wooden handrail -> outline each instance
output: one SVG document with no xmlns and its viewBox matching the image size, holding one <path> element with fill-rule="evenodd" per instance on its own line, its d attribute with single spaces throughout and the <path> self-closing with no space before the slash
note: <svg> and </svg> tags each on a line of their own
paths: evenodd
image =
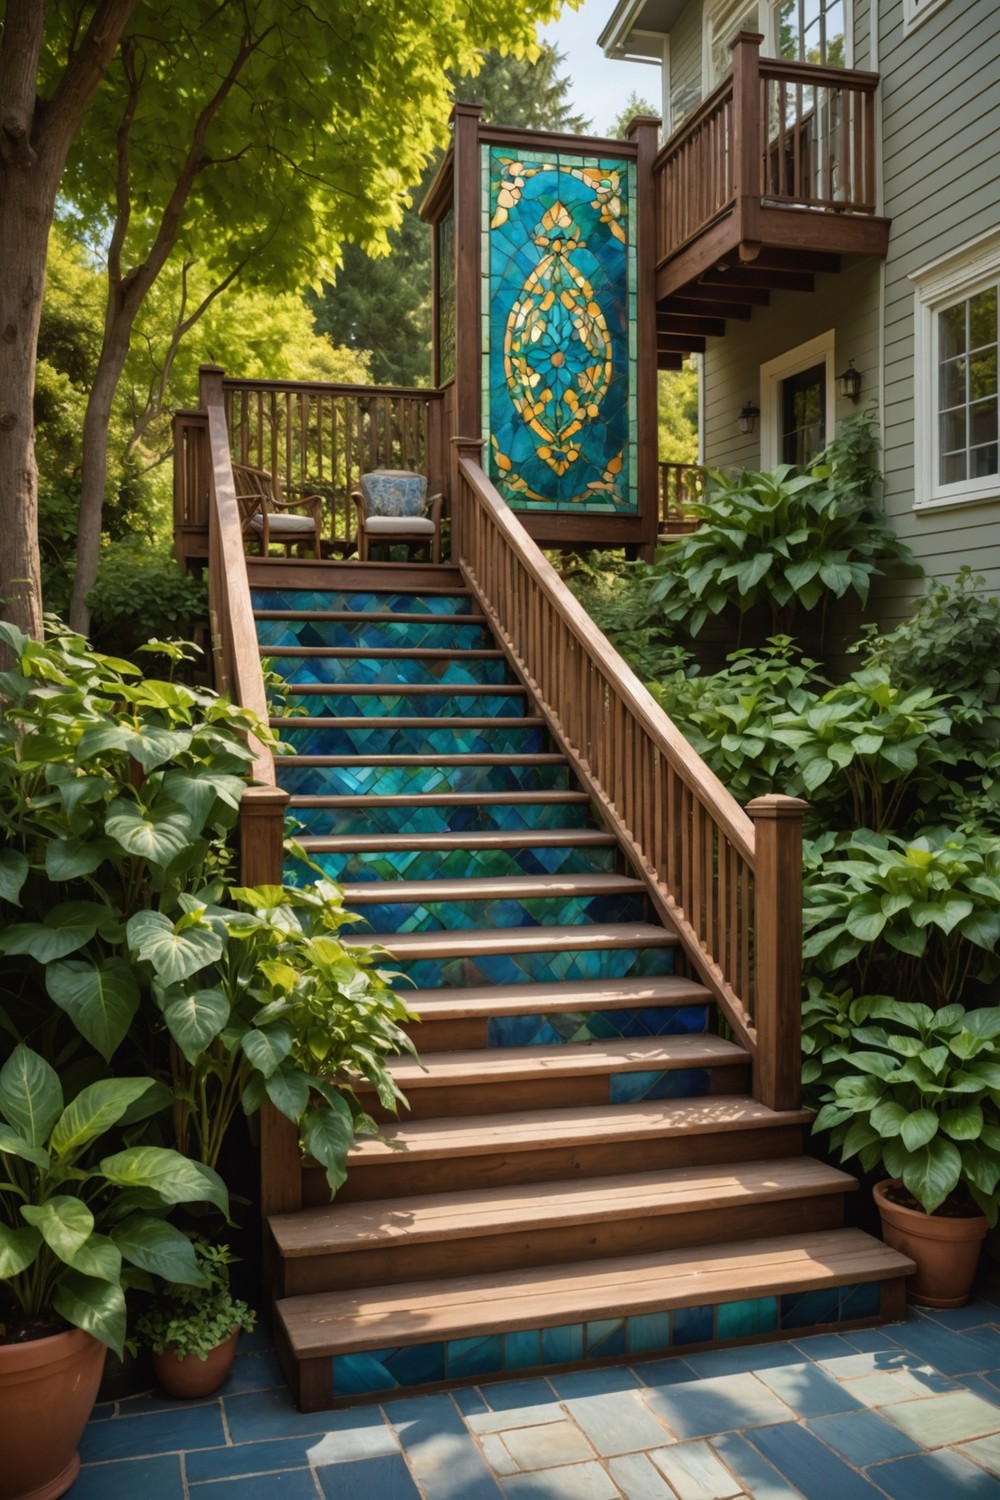
<svg viewBox="0 0 1000 1500">
<path fill-rule="evenodd" d="M 654 174 L 658 174 L 670 159 L 675 156 L 710 115 L 717 113 L 721 106 L 731 98 L 733 89 L 733 79 L 730 71 L 712 92 L 708 94 L 698 107 L 664 143 L 654 162 Z"/>
<path fill-rule="evenodd" d="M 643 877 L 656 906 L 672 922 L 693 965 L 714 994 L 730 1026 L 754 1059 L 756 1097 L 776 1108 L 794 1107 L 798 1099 L 799 942 L 793 912 L 783 909 L 795 894 L 790 872 L 801 867 L 801 801 L 781 796 L 758 799 L 753 816 L 765 819 L 768 832 L 760 851 L 754 824 L 594 624 L 497 493 L 480 466 L 478 441 L 455 439 L 455 549 L 465 577 L 494 626 L 514 666 L 536 698 L 554 734 Z"/>
</svg>

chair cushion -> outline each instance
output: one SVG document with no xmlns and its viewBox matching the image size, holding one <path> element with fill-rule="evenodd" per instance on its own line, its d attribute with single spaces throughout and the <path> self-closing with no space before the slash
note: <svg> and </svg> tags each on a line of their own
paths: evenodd
<svg viewBox="0 0 1000 1500">
<path fill-rule="evenodd" d="M 292 514 L 279 514 L 269 511 L 269 533 L 272 537 L 284 533 L 315 533 L 315 524 L 312 517 Z M 263 529 L 263 518 L 258 514 L 251 517 L 249 524 L 254 529 L 260 533 Z"/>
<path fill-rule="evenodd" d="M 420 516 L 425 507 L 427 487 L 426 476 L 409 471 L 383 469 L 375 471 L 361 476 L 361 486 L 368 516 L 399 517 L 406 516 L 413 517 Z"/>
<path fill-rule="evenodd" d="M 398 536 L 433 535 L 436 529 L 433 520 L 419 516 L 369 516 L 365 520 L 365 531 L 372 536 Z"/>
</svg>

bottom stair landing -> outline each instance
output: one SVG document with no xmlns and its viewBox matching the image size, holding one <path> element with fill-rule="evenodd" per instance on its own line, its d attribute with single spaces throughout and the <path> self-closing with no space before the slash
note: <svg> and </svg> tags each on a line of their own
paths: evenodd
<svg viewBox="0 0 1000 1500">
<path fill-rule="evenodd" d="M 348 1179 L 332 1205 L 319 1167 L 282 1158 L 300 1208 L 268 1218 L 278 1354 L 300 1406 L 311 1411 L 400 1393 L 895 1320 L 902 1316 L 909 1260 L 844 1223 L 844 1199 L 855 1179 L 802 1153 L 807 1111 L 773 1111 L 751 1096 L 752 1058 L 719 1027 L 713 995 L 688 968 L 676 931 L 664 922 L 501 646 L 456 568 L 420 566 L 249 562 L 260 649 L 286 684 L 277 730 L 293 751 L 276 762 L 303 850 L 344 892 L 347 944 L 381 943 L 417 1020 L 409 1027 L 423 1066 L 403 1056 L 391 1068 L 410 1105 L 398 1121 L 358 1088 L 383 1134 L 357 1140 L 348 1158 Z M 301 882 L 315 875 L 290 856 L 284 878 Z"/>
</svg>

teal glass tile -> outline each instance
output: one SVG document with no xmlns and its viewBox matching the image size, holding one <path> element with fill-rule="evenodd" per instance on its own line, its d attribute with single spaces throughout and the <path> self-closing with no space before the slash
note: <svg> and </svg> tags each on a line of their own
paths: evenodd
<svg viewBox="0 0 1000 1500">
<path fill-rule="evenodd" d="M 327 808 L 291 805 L 289 815 L 302 825 L 302 830 L 312 835 L 337 834 L 416 833 L 548 829 L 589 826 L 590 814 L 585 803 L 488 803 L 421 806 L 419 796 L 412 803 L 379 806 L 377 802 L 358 808 Z"/>
<path fill-rule="evenodd" d="M 563 1012 L 550 1015 L 525 1015 L 493 1017 L 488 1020 L 487 1045 L 492 1047 L 546 1045 L 561 1042 L 582 1043 L 611 1039 L 701 1033 L 706 1029 L 707 1007 L 676 1008 L 664 1006 L 636 1011 L 623 1009 L 601 1012 Z M 690 1024 L 694 1017 L 696 1013 L 697 1024 Z"/>
<path fill-rule="evenodd" d="M 499 1334 L 449 1341 L 446 1348 L 447 1378 L 498 1374 L 504 1369 L 503 1346 L 503 1336 Z"/>
<path fill-rule="evenodd" d="M 629 950 L 615 949 L 600 949 L 587 951 L 565 950 L 552 953 L 524 953 L 516 955 L 492 955 L 474 959 L 468 958 L 433 960 L 393 960 L 393 967 L 405 975 L 419 988 L 450 987 L 480 984 L 507 984 L 621 977 L 636 974 L 666 974 L 672 972 L 672 954 L 670 949 Z"/>
<path fill-rule="evenodd" d="M 279 758 L 276 763 L 277 784 L 293 794 L 318 795 L 411 795 L 415 797 L 431 794 L 514 791 L 519 792 L 570 790 L 568 768 L 564 765 L 507 764 L 498 766 L 469 764 L 441 765 L 366 766 L 361 760 L 357 766 L 288 765 Z M 633 907 L 639 903 L 632 897 Z"/>
<path fill-rule="evenodd" d="M 713 1326 L 713 1307 L 708 1305 L 673 1309 L 671 1316 L 672 1325 L 671 1330 L 673 1346 L 681 1346 L 711 1341 L 714 1335 Z"/>
<path fill-rule="evenodd" d="M 350 690 L 326 691 L 322 683 L 290 683 L 285 698 L 289 715 L 302 714 L 311 717 L 385 717 L 395 715 L 406 717 L 479 718 L 517 718 L 525 714 L 525 694 L 519 690 L 486 695 L 476 693 L 474 689 L 461 693 L 446 691 L 407 695 L 405 688 L 354 694 Z"/>
<path fill-rule="evenodd" d="M 717 1310 L 717 1338 L 724 1339 L 750 1338 L 761 1333 L 775 1331 L 778 1327 L 779 1310 L 777 1297 L 765 1297 L 728 1303 L 720 1303 Z"/>
<path fill-rule="evenodd" d="M 541 1352 L 541 1333 L 538 1329 L 509 1332 L 504 1335 L 504 1367 L 509 1371 L 534 1368 L 542 1363 Z"/>
<path fill-rule="evenodd" d="M 839 1316 L 842 1321 L 858 1318 L 876 1317 L 879 1313 L 881 1301 L 881 1285 L 875 1281 L 858 1285 L 851 1285 L 840 1288 L 840 1299 Z"/>
<path fill-rule="evenodd" d="M 470 613 L 475 607 L 466 594 L 416 596 L 403 593 L 359 591 L 255 588 L 251 590 L 252 608 L 269 610 L 379 612 L 437 614 Z"/>
<path fill-rule="evenodd" d="M 526 847 L 518 849 L 389 849 L 378 851 L 319 852 L 310 856 L 328 878 L 341 883 L 406 879 L 410 880 L 515 877 L 519 875 L 598 873 L 613 869 L 614 850 L 601 847 Z M 302 865 L 291 867 L 296 885 L 315 878 L 315 873 Z M 704 1030 L 703 1026 L 681 1026 L 677 1030 Z M 648 1027 L 637 1034 L 663 1034 Z"/>
<path fill-rule="evenodd" d="M 283 654 L 279 648 L 268 659 L 269 669 L 277 673 L 286 684 L 363 684 L 384 683 L 387 688 L 415 684 L 500 684 L 511 681 L 510 669 L 504 659 L 487 656 L 475 658 L 404 657 L 302 656 Z"/>
<path fill-rule="evenodd" d="M 626 1319 L 619 1319 L 589 1321 L 585 1327 L 585 1344 L 587 1358 L 595 1358 L 624 1354 L 626 1346 Z"/>
<path fill-rule="evenodd" d="M 542 1364 L 567 1363 L 584 1358 L 584 1328 L 582 1324 L 576 1324 L 541 1329 Z"/>
<path fill-rule="evenodd" d="M 542 728 L 516 724 L 465 728 L 449 724 L 425 728 L 396 727 L 391 723 L 346 729 L 333 724 L 317 728 L 306 720 L 293 720 L 279 729 L 282 741 L 294 754 L 354 755 L 362 766 L 367 755 L 454 755 L 514 754 L 529 755 L 552 750 Z"/>
<path fill-rule="evenodd" d="M 634 1315 L 627 1318 L 627 1336 L 629 1354 L 650 1353 L 670 1348 L 670 1318 L 667 1312 L 657 1313 Z"/>
<path fill-rule="evenodd" d="M 411 1386 L 445 1380 L 446 1376 L 446 1346 L 442 1341 L 427 1344 L 402 1347 L 387 1353 L 384 1361 L 395 1377 L 399 1386 Z"/>
<path fill-rule="evenodd" d="M 358 914 L 367 926 L 381 932 L 409 932 L 482 928 L 524 928 L 536 926 L 552 926 L 600 924 L 639 920 L 629 904 L 629 898 L 609 897 L 586 900 L 566 897 L 521 901 L 511 899 L 490 901 L 479 900 L 408 903 L 366 904 Z M 356 926 L 348 922 L 342 930 L 349 934 Z"/>
<path fill-rule="evenodd" d="M 707 1093 L 711 1082 L 709 1069 L 677 1069 L 660 1072 L 642 1072 L 612 1073 L 609 1078 L 609 1097 L 611 1103 L 624 1103 L 647 1099 L 699 1097 Z"/>
<path fill-rule="evenodd" d="M 384 1350 L 374 1353 L 361 1353 L 333 1357 L 333 1386 L 335 1396 L 362 1395 L 396 1388 L 397 1382 L 383 1361 Z"/>
<path fill-rule="evenodd" d="M 422 621 L 368 619 L 362 613 L 352 620 L 258 619 L 256 623 L 257 637 L 262 646 L 275 648 L 275 655 L 281 647 L 302 646 L 357 649 L 423 648 L 438 650 L 475 650 L 492 649 L 492 635 L 485 625 L 451 621 L 447 616 L 428 616 Z"/>
<path fill-rule="evenodd" d="M 800 1328 L 837 1321 L 839 1316 L 840 1299 L 837 1287 L 800 1293 L 784 1294 L 781 1298 L 780 1316 L 782 1329 Z"/>
</svg>

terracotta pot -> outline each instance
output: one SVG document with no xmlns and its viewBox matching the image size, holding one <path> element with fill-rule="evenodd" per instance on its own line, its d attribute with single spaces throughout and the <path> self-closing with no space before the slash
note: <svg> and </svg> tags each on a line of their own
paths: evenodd
<svg viewBox="0 0 1000 1500">
<path fill-rule="evenodd" d="M 942 1308 L 963 1306 L 969 1299 L 981 1248 L 988 1226 L 984 1215 L 969 1217 L 940 1217 L 899 1205 L 887 1199 L 887 1190 L 901 1185 L 898 1180 L 887 1179 L 875 1185 L 873 1193 L 882 1221 L 883 1237 L 886 1243 L 914 1260 L 918 1270 L 907 1281 L 907 1299 L 919 1305 Z"/>
<path fill-rule="evenodd" d="M 24 1343 L 0 1346 L 0 1500 L 54 1500 L 68 1491 L 79 1473 L 80 1461 L 77 1446 L 94 1405 L 104 1365 L 105 1346 L 84 1331 L 75 1329 Z"/>
<path fill-rule="evenodd" d="M 186 1355 L 180 1358 L 171 1350 L 152 1354 L 154 1374 L 166 1393 L 179 1399 L 194 1399 L 210 1395 L 220 1387 L 226 1378 L 234 1361 L 240 1330 L 237 1326 L 225 1341 L 212 1350 L 204 1361 L 195 1355 Z"/>
</svg>

